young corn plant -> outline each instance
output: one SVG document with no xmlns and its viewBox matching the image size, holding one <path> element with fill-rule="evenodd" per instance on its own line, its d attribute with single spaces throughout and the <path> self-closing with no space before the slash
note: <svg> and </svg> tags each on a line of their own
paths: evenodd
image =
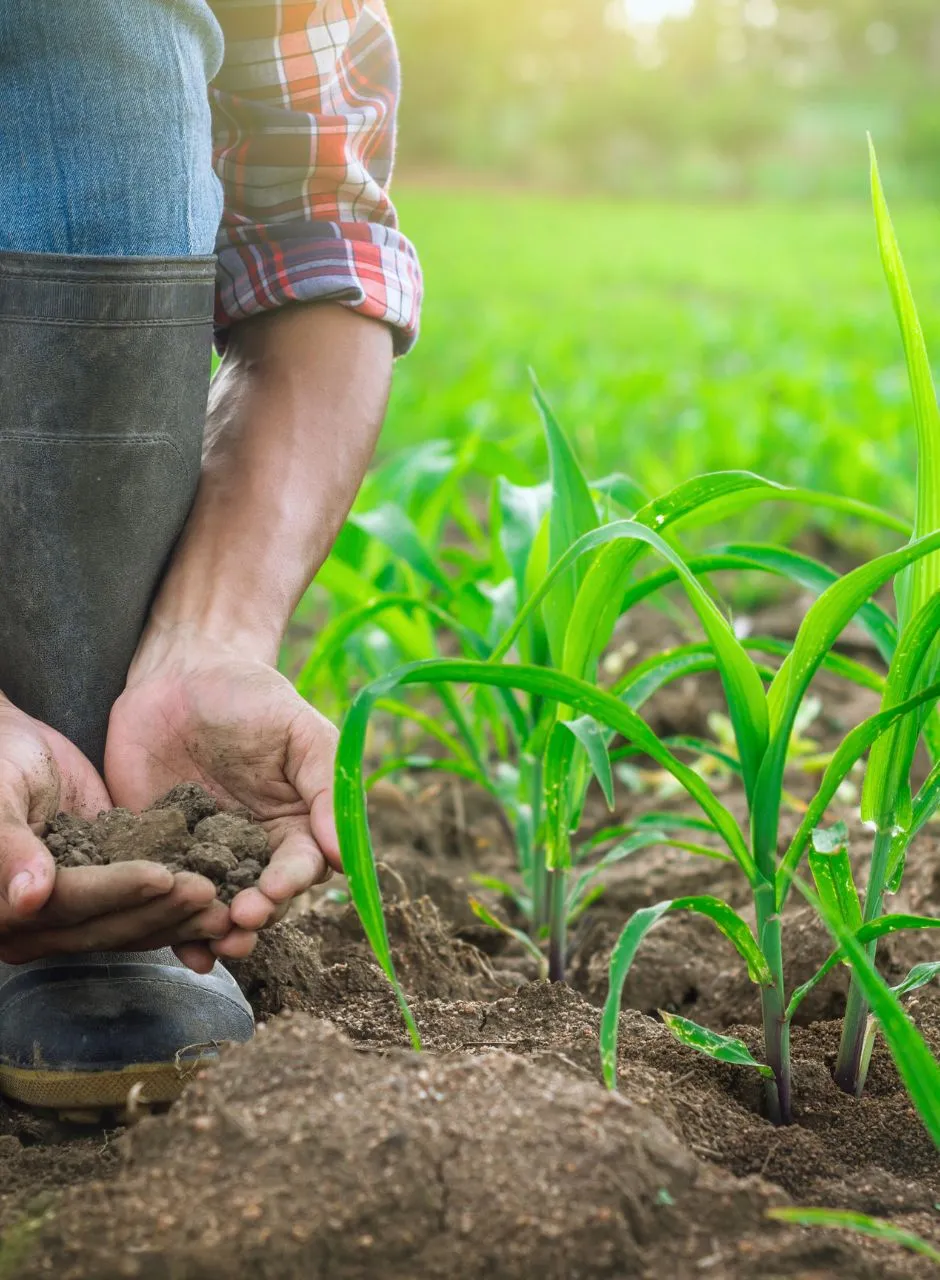
<svg viewBox="0 0 940 1280">
<path fill-rule="evenodd" d="M 632 607 L 678 579 L 705 625 L 707 639 L 636 664 L 623 673 L 611 691 L 634 713 L 663 685 L 689 674 L 718 668 L 714 644 L 778 659 L 789 647 L 765 636 L 738 643 L 699 577 L 744 566 L 784 576 L 818 593 L 837 578 L 827 567 L 794 552 L 746 544 L 684 561 L 675 534 L 684 521 L 722 520 L 730 510 L 764 501 L 808 502 L 897 527 L 900 523 L 852 500 L 785 488 L 745 472 L 700 477 L 637 509 L 632 520 L 618 518 L 626 503 L 637 500 L 636 487 L 622 475 L 589 485 L 541 392 L 536 391 L 549 453 L 551 481 L 543 486 L 514 486 L 499 476 L 491 499 L 492 527 L 487 558 L 474 561 L 471 593 L 465 577 L 451 583 L 416 527 L 402 510 L 359 519 L 400 562 L 409 590 L 373 591 L 360 605 L 325 627 L 298 684 L 311 697 L 315 679 L 365 626 L 383 626 L 403 657 L 432 662 L 444 633 L 469 657 L 496 663 L 512 652 L 524 661 L 595 681 L 599 658 L 617 623 Z M 652 845 L 672 844 L 691 853 L 725 857 L 702 840 L 702 827 L 714 835 L 713 823 L 672 814 L 649 814 L 642 822 L 607 829 L 573 843 L 592 778 L 613 806 L 612 759 L 646 748 L 634 741 L 610 755 L 615 728 L 534 692 L 503 684 L 496 698 L 483 680 L 470 701 L 445 680 L 429 682 L 443 702 L 448 723 L 402 701 L 388 688 L 375 702 L 376 709 L 410 721 L 438 744 L 436 758 L 404 751 L 387 759 L 366 784 L 408 765 L 445 770 L 481 784 L 501 802 L 515 836 L 521 887 L 490 877 L 481 882 L 514 902 L 535 955 L 547 937 L 549 976 L 563 978 L 569 927 L 603 889 L 598 879 L 612 863 Z M 617 541 L 628 550 L 611 561 L 617 582 L 611 595 L 599 602 L 590 565 Z M 893 644 L 893 623 L 870 602 L 858 610 L 858 620 L 886 655 Z M 880 691 L 882 682 L 875 672 L 840 655 L 824 654 L 823 665 Z M 712 744 L 683 738 L 662 743 L 685 753 L 721 757 L 737 771 L 743 767 Z M 659 553 L 668 569 L 635 581 L 634 565 L 647 552 Z M 758 684 L 773 679 L 774 668 L 758 660 L 751 674 Z M 472 904 L 487 924 L 504 927 L 484 906 Z M 421 581 L 437 594 L 417 594 L 418 569 Z M 599 579 L 601 594 L 612 586 L 607 577 Z M 595 849 L 614 842 L 598 861 Z M 578 594 L 589 579 L 593 594 Z"/>
<path fill-rule="evenodd" d="M 336 805 L 350 890 L 369 940 L 396 992 L 415 1044 L 419 1035 L 391 962 L 365 811 L 364 755 L 370 714 L 407 686 L 447 691 L 447 707 L 465 706 L 457 687 L 497 692 L 513 723 L 517 758 L 530 766 L 526 790 L 543 817 L 530 823 L 530 886 L 533 920 L 548 922 L 550 975 L 561 977 L 572 898 L 572 831 L 576 829 L 591 773 L 606 786 L 614 734 L 670 773 L 702 811 L 699 822 L 724 848 L 684 843 L 689 851 L 734 861 L 751 888 L 756 924 L 754 931 L 730 905 L 708 894 L 678 898 L 636 913 L 625 928 L 612 957 L 610 990 L 602 1025 L 602 1066 L 609 1083 L 614 1084 L 619 1003 L 624 980 L 644 935 L 671 911 L 691 911 L 707 917 L 735 947 L 761 993 L 766 1061 L 757 1062 L 743 1044 L 676 1018 L 669 1022 L 674 1033 L 706 1054 L 755 1067 L 767 1080 L 769 1113 L 781 1123 L 791 1114 L 790 1022 L 801 1000 L 836 962 L 851 963 L 862 1009 L 874 1009 L 893 1053 L 915 1061 L 923 1043 L 873 969 L 870 952 L 879 937 L 900 929 L 938 927 L 936 919 L 861 910 L 844 842 L 819 831 L 827 806 L 856 762 L 886 735 L 919 735 L 940 694 L 930 661 L 938 614 L 933 594 L 911 612 L 900 644 L 892 621 L 871 597 L 899 575 L 902 595 L 920 565 L 940 549 L 940 531 L 920 527 L 909 544 L 839 578 L 823 566 L 780 548 L 736 546 L 698 557 L 685 557 L 675 535 L 682 521 L 717 519 L 760 500 L 808 501 L 892 522 L 860 504 L 782 487 L 747 473 L 720 473 L 688 482 L 623 519 L 598 520 L 598 508 L 557 425 L 543 403 L 552 469 L 549 511 L 528 508 L 529 544 L 510 541 L 521 606 L 498 644 L 486 641 L 452 613 L 445 623 L 478 657 L 421 657 L 378 678 L 358 694 L 345 720 L 338 750 Z M 750 820 L 744 830 L 702 777 L 651 731 L 636 709 L 652 691 L 687 671 L 717 669 L 724 688 Z M 777 851 L 789 744 L 812 679 L 824 665 L 885 694 L 881 711 L 856 727 L 834 753 L 797 832 L 785 851 Z M 775 673 L 752 659 L 700 576 L 744 565 L 786 574 L 819 593 L 791 647 L 771 641 L 751 647 L 784 658 Z M 597 664 L 622 613 L 672 580 L 682 585 L 706 640 L 638 664 L 610 691 L 596 687 Z M 793 992 L 787 990 L 781 939 L 781 915 L 805 854 L 818 887 L 814 898 L 840 944 L 818 975 Z M 841 631 L 853 620 L 864 626 L 889 666 L 887 680 L 832 651 Z M 665 571 L 636 580 L 636 564 L 649 551 L 665 561 Z M 440 607 L 421 601 L 423 613 L 442 624 Z M 910 833 L 928 804 L 910 805 Z M 901 1069 L 923 1111 L 914 1073 Z M 896 775 L 905 758 L 892 751 L 890 761 Z M 514 646 L 517 655 L 537 661 L 504 662 Z M 902 766 L 894 794 L 909 784 Z M 376 617 L 385 601 L 364 605 Z M 879 220 L 883 244 L 891 225 Z M 911 974 L 907 990 L 925 977 Z"/>
<path fill-rule="evenodd" d="M 926 703 L 919 712 L 894 725 L 872 748 L 863 789 L 862 817 L 874 825 L 875 835 L 860 923 L 871 924 L 883 915 L 885 898 L 899 889 L 910 842 L 940 804 L 940 725 L 935 708 Z M 917 436 L 917 475 L 914 538 L 940 530 L 940 415 L 923 333 L 881 184 L 875 153 L 871 146 L 872 189 L 881 258 L 902 337 L 912 395 Z M 932 554 L 918 560 L 898 575 L 895 585 L 899 640 L 881 704 L 885 711 L 931 684 L 940 669 L 940 648 L 936 641 L 940 620 L 940 555 Z M 852 978 L 834 1079 L 844 1090 L 859 1095 L 863 1089 L 877 1026 L 857 978 Z M 915 798 L 911 796 L 910 777 L 915 750 L 922 736 L 935 766 Z M 877 937 L 867 943 L 867 955 L 874 961 Z"/>
</svg>

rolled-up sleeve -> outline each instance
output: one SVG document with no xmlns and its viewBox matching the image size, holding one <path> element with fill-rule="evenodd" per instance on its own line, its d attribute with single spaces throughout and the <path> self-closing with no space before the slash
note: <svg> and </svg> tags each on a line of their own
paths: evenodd
<svg viewBox="0 0 940 1280">
<path fill-rule="evenodd" d="M 231 323 L 290 303 L 324 301 L 338 302 L 392 327 L 397 353 L 407 351 L 417 334 L 422 287 L 420 268 L 414 248 L 400 231 L 388 191 L 394 153 L 399 64 L 391 27 L 382 0 L 317 0 L 300 4 L 281 0 L 212 0 L 212 8 L 225 36 L 225 61 L 210 90 L 214 132 L 214 164 L 224 189 L 224 210 L 218 240 L 217 329 L 222 346 Z"/>
</svg>

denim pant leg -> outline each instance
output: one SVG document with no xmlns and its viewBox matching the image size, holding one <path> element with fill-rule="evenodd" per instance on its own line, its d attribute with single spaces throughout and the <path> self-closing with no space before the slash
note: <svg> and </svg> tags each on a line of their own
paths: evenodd
<svg viewBox="0 0 940 1280">
<path fill-rule="evenodd" d="M 222 198 L 212 167 L 208 86 L 222 55 L 221 35 L 205 0 L 0 0 L 0 690 L 18 707 L 64 733 L 99 767 L 103 760 L 109 712 L 120 691 L 168 556 L 186 522 L 198 481 L 209 375 L 215 271 L 213 251 Z"/>
<path fill-rule="evenodd" d="M 211 126 L 206 87 L 222 63 L 222 34 L 205 0 L 1 0 L 0 5 L 0 250 L 98 256 L 183 256 L 212 254 L 221 211 L 221 189 L 211 167 Z"/>
</svg>

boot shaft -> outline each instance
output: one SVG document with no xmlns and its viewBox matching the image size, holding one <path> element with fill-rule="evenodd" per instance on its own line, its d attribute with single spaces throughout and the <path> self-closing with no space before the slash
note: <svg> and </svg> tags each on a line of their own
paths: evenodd
<svg viewBox="0 0 940 1280">
<path fill-rule="evenodd" d="M 17 706 L 61 731 L 101 766 L 110 707 L 120 692 L 152 599 L 169 554 L 185 523 L 198 481 L 210 367 L 214 259 L 118 259 L 0 254 L 0 688 Z"/>
</svg>

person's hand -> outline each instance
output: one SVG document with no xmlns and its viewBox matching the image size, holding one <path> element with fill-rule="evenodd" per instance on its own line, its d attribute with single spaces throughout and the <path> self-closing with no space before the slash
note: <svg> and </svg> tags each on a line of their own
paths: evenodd
<svg viewBox="0 0 940 1280">
<path fill-rule="evenodd" d="M 61 735 L 22 712 L 0 694 L 0 960 L 13 964 L 51 955 L 91 950 L 138 949 L 186 943 L 225 932 L 229 924 L 226 910 L 214 901 L 214 887 L 201 876 L 174 874 L 158 864 L 138 860 L 107 867 L 57 868 L 39 835 L 61 809 L 90 819 L 112 804 L 102 779 L 87 759 Z"/>
<path fill-rule="evenodd" d="M 191 967 L 209 969 L 213 955 L 234 958 L 249 954 L 260 930 L 283 916 L 291 900 L 341 867 L 332 801 L 336 728 L 298 695 L 287 680 L 265 663 L 210 640 L 189 628 L 151 629 L 131 669 L 126 689 L 112 710 L 106 750 L 105 777 L 115 803 L 140 810 L 180 782 L 199 782 L 224 806 L 246 806 L 267 832 L 273 854 L 256 887 L 241 891 L 229 907 L 234 930 L 208 947 L 184 947 L 177 952 Z"/>
</svg>

